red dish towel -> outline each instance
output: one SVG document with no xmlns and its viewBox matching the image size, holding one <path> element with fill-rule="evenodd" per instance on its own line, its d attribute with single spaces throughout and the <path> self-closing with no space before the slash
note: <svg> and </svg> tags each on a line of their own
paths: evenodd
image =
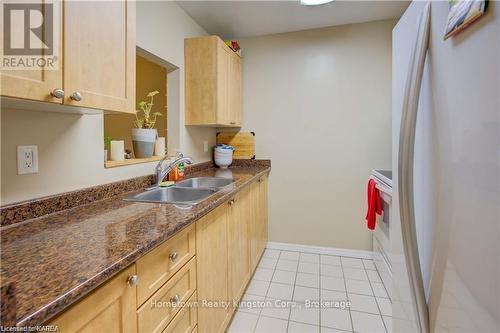
<svg viewBox="0 0 500 333">
<path fill-rule="evenodd" d="M 369 230 L 374 230 L 376 225 L 376 214 L 381 215 L 382 213 L 382 203 L 379 190 L 376 187 L 376 182 L 371 178 L 368 183 L 368 189 L 367 193 L 368 207 L 366 215 L 367 226 Z"/>
</svg>

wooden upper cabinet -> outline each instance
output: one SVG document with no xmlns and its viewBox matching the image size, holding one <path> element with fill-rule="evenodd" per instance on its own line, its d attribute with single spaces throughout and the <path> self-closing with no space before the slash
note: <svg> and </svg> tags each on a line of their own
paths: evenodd
<svg viewBox="0 0 500 333">
<path fill-rule="evenodd" d="M 133 265 L 118 275 L 58 317 L 49 324 L 56 325 L 61 333 L 77 332 L 82 333 L 86 332 L 90 333 L 99 332 L 128 332 L 132 333 L 137 332 L 136 301 L 136 287 L 129 285 L 127 281 L 130 276 L 135 274 L 135 266 Z"/>
<path fill-rule="evenodd" d="M 135 1 L 107 1 L 97 2 L 75 1 L 66 1 L 64 7 L 64 42 L 65 60 L 64 83 L 66 93 L 65 104 L 123 112 L 133 113 L 135 109 L 135 72 L 136 60 L 135 56 L 136 42 L 136 24 Z M 75 93 L 81 94 L 81 100 L 72 98 Z"/>
<path fill-rule="evenodd" d="M 57 103 L 62 103 L 62 99 L 57 99 L 49 93 L 55 89 L 62 89 L 62 68 L 63 64 L 61 60 L 62 52 L 62 3 L 59 1 L 50 2 L 44 1 L 30 1 L 30 3 L 37 4 L 42 4 L 49 3 L 53 4 L 53 18 L 54 30 L 60 33 L 54 34 L 58 37 L 58 42 L 54 44 L 54 54 L 58 56 L 59 60 L 59 66 L 55 69 L 47 70 L 43 69 L 17 70 L 2 70 L 0 74 L 1 78 L 1 96 L 34 100 Z M 11 15 L 12 21 L 10 26 L 23 26 L 24 22 L 18 21 L 23 17 L 18 15 Z M 3 26 L 4 23 L 2 19 L 2 44 L 3 42 L 3 32 L 6 27 Z"/>
<path fill-rule="evenodd" d="M 197 125 L 231 127 L 241 127 L 242 123 L 242 70 L 240 57 L 234 52 L 217 36 L 210 36 L 206 37 L 185 39 L 185 125 Z"/>
<path fill-rule="evenodd" d="M 110 111 L 135 113 L 136 19 L 136 1 L 63 1 L 54 1 L 54 21 L 59 29 L 59 70 L 43 70 L 1 71 L 2 83 L 1 95 L 10 97 L 35 100 Z M 65 97 L 55 98 L 50 93 L 55 89 L 62 89 Z"/>
</svg>

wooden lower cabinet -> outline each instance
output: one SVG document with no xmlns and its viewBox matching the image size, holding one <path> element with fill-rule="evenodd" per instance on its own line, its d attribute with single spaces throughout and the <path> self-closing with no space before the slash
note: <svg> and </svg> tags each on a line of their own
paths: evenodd
<svg viewBox="0 0 500 333">
<path fill-rule="evenodd" d="M 260 215 L 258 211 L 259 188 L 259 184 L 256 182 L 250 185 L 250 204 L 251 208 L 250 220 L 248 226 L 249 248 L 249 259 L 251 270 L 255 269 L 257 265 L 259 260 L 258 251 L 258 244 L 259 246 L 258 237 L 258 230 L 260 229 L 257 224 L 258 219 Z"/>
<path fill-rule="evenodd" d="M 257 229 L 257 255 L 259 260 L 263 253 L 265 249 L 267 243 L 268 237 L 268 182 L 267 175 L 260 177 L 257 183 L 258 185 L 258 193 L 256 202 L 258 215 L 256 219 Z"/>
<path fill-rule="evenodd" d="M 51 322 L 50 325 L 56 325 L 59 332 L 79 332 L 83 333 L 118 332 L 137 332 L 136 301 L 136 286 L 130 286 L 127 281 L 130 276 L 135 275 L 135 265 L 131 266 L 75 305 Z"/>
<path fill-rule="evenodd" d="M 123 332 L 156 333 L 185 332 L 216 333 L 225 331 L 242 296 L 265 248 L 267 240 L 267 176 L 263 176 L 237 193 L 234 197 L 147 254 L 131 266 L 49 323 L 58 326 L 60 333 L 74 332 L 105 333 Z M 129 277 L 137 275 L 139 279 L 138 285 L 129 283 Z M 174 308 L 170 306 L 172 302 L 178 303 Z"/>
<path fill-rule="evenodd" d="M 243 294 L 251 275 L 250 264 L 249 241 L 249 232 L 248 227 L 252 210 L 250 199 L 250 188 L 246 188 L 236 195 L 229 203 L 227 214 L 228 246 L 229 250 L 228 253 L 229 285 L 230 299 L 235 302 L 239 300 Z"/>
<path fill-rule="evenodd" d="M 200 332 L 223 332 L 231 317 L 231 313 L 228 307 L 218 306 L 221 302 L 225 302 L 229 301 L 228 252 L 227 217 L 227 205 L 222 205 L 198 221 L 196 223 L 197 267 L 198 305 L 198 328 Z M 207 304 L 210 302 L 216 302 L 219 304 Z"/>
<path fill-rule="evenodd" d="M 258 181 L 250 185 L 250 198 L 252 209 L 248 226 L 249 236 L 250 267 L 254 270 L 256 267 L 265 249 L 268 237 L 268 202 L 267 204 L 268 197 L 267 193 L 268 189 L 267 175 L 261 177 Z"/>
<path fill-rule="evenodd" d="M 225 205 L 219 207 L 201 219 L 196 223 L 197 273 L 198 315 L 198 332 L 209 333 L 224 332 L 227 328 L 235 309 L 234 304 L 240 300 L 263 252 L 267 241 L 267 176 L 263 176 L 260 180 L 251 184 L 240 192 Z M 219 302 L 224 301 L 229 306 L 225 308 L 206 307 L 203 302 L 207 303 L 213 301 Z"/>
</svg>

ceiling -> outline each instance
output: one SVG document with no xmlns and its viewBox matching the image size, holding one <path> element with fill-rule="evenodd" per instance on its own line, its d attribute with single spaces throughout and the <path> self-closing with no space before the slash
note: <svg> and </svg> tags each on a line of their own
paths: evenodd
<svg viewBox="0 0 500 333">
<path fill-rule="evenodd" d="M 375 1 L 339 0 L 321 6 L 303 6 L 297 1 L 177 1 L 181 8 L 208 32 L 226 38 L 238 38 L 304 30 L 323 27 L 388 19 L 399 18 L 411 1 Z"/>
</svg>

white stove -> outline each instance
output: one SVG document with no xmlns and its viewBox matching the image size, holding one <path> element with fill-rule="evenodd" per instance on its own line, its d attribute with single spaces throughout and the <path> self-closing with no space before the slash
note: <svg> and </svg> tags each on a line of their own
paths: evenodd
<svg viewBox="0 0 500 333">
<path fill-rule="evenodd" d="M 370 178 L 375 180 L 377 189 L 379 190 L 381 196 L 383 208 L 383 213 L 381 216 L 377 216 L 377 222 L 376 227 L 373 233 L 373 241 L 374 261 L 378 271 L 381 276 L 384 285 L 390 296 L 392 296 L 392 292 L 391 288 L 392 284 L 392 266 L 390 258 L 390 226 L 391 214 L 392 192 L 392 171 L 388 170 L 373 170 Z"/>
</svg>

